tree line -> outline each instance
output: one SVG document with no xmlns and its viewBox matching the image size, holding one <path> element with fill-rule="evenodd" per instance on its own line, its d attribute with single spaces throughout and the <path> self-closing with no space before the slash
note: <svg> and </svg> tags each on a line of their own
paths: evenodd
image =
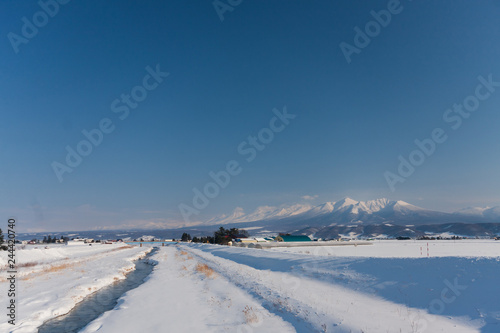
<svg viewBox="0 0 500 333">
<path fill-rule="evenodd" d="M 181 236 L 181 241 L 191 241 L 195 243 L 203 243 L 218 244 L 227 245 L 229 241 L 235 238 L 241 238 L 239 237 L 245 238 L 249 236 L 248 232 L 243 229 L 234 228 L 226 229 L 221 226 L 218 230 L 214 232 L 213 236 L 195 237 L 191 238 L 191 235 L 187 233 L 183 233 L 182 238 Z"/>
<path fill-rule="evenodd" d="M 53 238 L 50 234 L 47 238 L 47 236 L 44 236 L 42 243 L 56 243 L 57 239 L 55 236 Z M 61 240 L 64 242 L 67 242 L 69 239 L 70 238 L 61 236 L 60 239 Z"/>
</svg>

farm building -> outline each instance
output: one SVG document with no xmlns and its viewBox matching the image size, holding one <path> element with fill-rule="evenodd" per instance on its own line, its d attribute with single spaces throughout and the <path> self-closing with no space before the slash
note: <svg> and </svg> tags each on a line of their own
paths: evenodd
<svg viewBox="0 0 500 333">
<path fill-rule="evenodd" d="M 275 238 L 275 241 L 282 242 L 311 242 L 311 240 L 308 236 L 302 235 L 280 235 Z"/>
<path fill-rule="evenodd" d="M 235 240 L 237 241 L 236 242 L 246 243 L 247 244 L 251 243 L 255 243 L 258 241 L 252 238 L 239 238 Z"/>
</svg>

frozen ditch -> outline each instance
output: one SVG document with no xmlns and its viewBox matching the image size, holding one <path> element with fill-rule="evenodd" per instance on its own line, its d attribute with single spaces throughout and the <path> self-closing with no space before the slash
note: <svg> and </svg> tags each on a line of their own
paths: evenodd
<svg viewBox="0 0 500 333">
<path fill-rule="evenodd" d="M 117 300 L 128 291 L 137 287 L 142 284 L 147 276 L 152 272 L 154 265 L 148 258 L 158 251 L 156 247 L 142 259 L 138 259 L 135 263 L 135 270 L 127 274 L 126 278 L 101 289 L 88 296 L 80 302 L 68 313 L 47 321 L 43 325 L 39 327 L 38 333 L 75 333 L 79 331 L 92 321 L 105 312 L 113 309 L 117 304 Z"/>
</svg>

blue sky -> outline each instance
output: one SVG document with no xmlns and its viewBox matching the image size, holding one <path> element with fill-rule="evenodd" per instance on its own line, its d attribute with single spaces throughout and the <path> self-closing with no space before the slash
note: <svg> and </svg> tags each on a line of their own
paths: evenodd
<svg viewBox="0 0 500 333">
<path fill-rule="evenodd" d="M 339 45 L 343 42 L 354 45 L 356 25 L 364 30 L 367 23 L 374 20 L 371 11 L 387 10 L 389 1 L 352 2 L 310 1 L 244 1 L 224 13 L 221 21 L 211 1 L 72 1 L 60 5 L 57 13 L 15 52 L 8 33 L 22 36 L 23 16 L 31 22 L 42 7 L 34 1 L 1 2 L 0 150 L 0 211 L 3 218 L 18 217 L 20 230 L 79 230 L 112 226 L 179 225 L 184 222 L 178 207 L 182 203 L 192 206 L 193 188 L 202 189 L 211 179 L 208 172 L 223 170 L 229 160 L 237 160 L 243 170 L 191 220 L 199 222 L 242 206 L 248 212 L 262 205 L 278 205 L 303 202 L 302 195 L 318 195 L 312 204 L 348 197 L 363 200 L 385 197 L 406 201 L 430 209 L 452 211 L 467 206 L 500 205 L 498 168 L 500 164 L 500 90 L 491 93 L 456 131 L 442 118 L 445 111 L 474 93 L 480 76 L 500 82 L 500 5 L 494 1 L 400 1 L 399 11 L 348 63 Z M 399 155 L 407 158 L 416 147 L 413 140 L 429 138 L 434 128 L 442 128 L 449 137 L 402 183 L 397 183 L 392 192 L 383 174 L 387 171 L 397 174 Z M 53 162 L 65 163 L 67 145 L 75 150 L 85 131 L 97 128 L 104 117 L 110 119 L 114 128 L 71 173 L 64 173 L 61 183 L 52 168 Z M 170 74 L 123 120 L 111 108 L 112 102 L 142 83 L 149 67 L 157 67 Z M 238 151 L 239 144 L 269 126 L 273 111 L 284 109 L 296 116 L 250 163 Z"/>
</svg>

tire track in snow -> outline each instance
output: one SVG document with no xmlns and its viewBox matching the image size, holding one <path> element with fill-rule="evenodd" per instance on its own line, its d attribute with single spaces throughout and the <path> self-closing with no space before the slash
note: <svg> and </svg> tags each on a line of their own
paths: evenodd
<svg viewBox="0 0 500 333">
<path fill-rule="evenodd" d="M 279 317 L 293 326 L 297 332 L 315 332 L 319 330 L 308 321 L 297 320 L 297 317 L 301 317 L 296 311 L 304 311 L 303 316 L 308 317 L 313 310 L 308 308 L 305 304 L 299 309 L 288 304 L 288 299 L 282 297 L 273 290 L 262 284 L 260 284 L 255 281 L 251 283 L 251 288 L 248 284 L 248 281 L 244 281 L 236 276 L 229 274 L 225 274 L 225 271 L 218 262 L 206 257 L 205 255 L 210 255 L 203 252 L 199 253 L 193 253 L 190 248 L 182 247 L 186 251 L 198 262 L 204 263 L 236 287 L 254 297 L 259 302 L 261 302 L 261 306 L 271 313 Z M 294 278 L 284 280 L 285 283 L 298 284 Z M 250 333 L 254 331 L 250 327 L 249 330 L 238 330 L 238 333 L 246 332 Z M 240 273 L 243 275 L 245 274 L 242 270 Z M 321 332 L 325 332 L 322 328 Z"/>
<path fill-rule="evenodd" d="M 281 317 L 294 325 L 298 332 L 350 332 L 354 331 L 375 332 L 478 332 L 477 329 L 457 320 L 430 314 L 424 310 L 412 308 L 403 305 L 390 302 L 375 296 L 367 295 L 324 282 L 310 279 L 306 277 L 298 277 L 288 273 L 260 270 L 231 260 L 225 259 L 192 247 L 182 245 L 183 249 L 207 264 L 213 269 L 236 285 L 259 298 L 265 308 Z"/>
<path fill-rule="evenodd" d="M 231 260 L 220 258 L 208 253 L 190 248 L 185 247 L 186 252 L 187 251 L 198 260 L 206 263 L 213 269 L 233 283 L 258 298 L 267 310 L 281 317 L 292 324 L 298 332 L 330 332 L 330 328 L 335 328 L 335 332 L 352 332 L 352 327 L 341 327 L 342 319 L 332 323 L 330 318 L 324 313 L 297 298 L 292 295 L 294 291 L 300 288 L 301 282 L 299 278 L 285 273 L 258 270 L 243 264 L 239 264 Z"/>
</svg>

